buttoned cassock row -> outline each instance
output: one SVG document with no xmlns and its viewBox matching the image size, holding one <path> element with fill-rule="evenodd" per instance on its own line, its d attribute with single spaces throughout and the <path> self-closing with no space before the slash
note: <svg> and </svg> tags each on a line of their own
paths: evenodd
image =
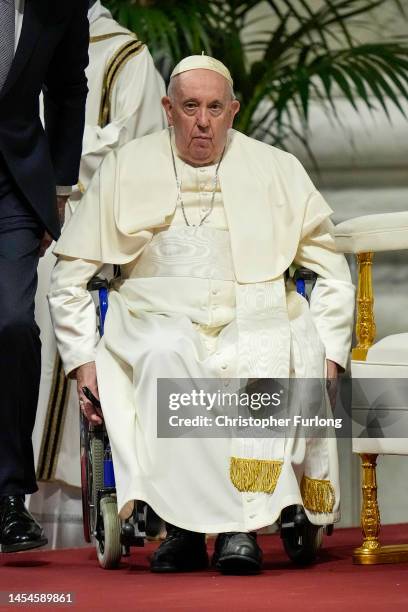
<svg viewBox="0 0 408 612">
<path fill-rule="evenodd" d="M 314 524 L 325 524 L 339 519 L 339 489 L 335 439 L 309 440 L 302 438 L 258 439 L 162 439 L 156 437 L 156 379 L 160 377 L 178 378 L 232 378 L 273 377 L 324 377 L 325 357 L 346 366 L 350 346 L 354 293 L 346 261 L 334 248 L 329 217 L 331 211 L 295 157 L 231 130 L 219 173 L 214 211 L 200 228 L 186 227 L 180 209 L 176 209 L 177 189 L 171 158 L 169 130 L 134 141 L 106 157 L 82 202 L 55 248 L 60 260 L 55 269 L 49 298 L 59 349 L 67 372 L 96 358 L 100 394 L 114 458 L 119 508 L 125 514 L 132 499 L 144 499 L 164 520 L 195 531 L 246 531 L 274 523 L 284 506 L 301 502 Z M 86 289 L 87 280 L 107 262 L 121 265 L 122 277 L 111 292 L 104 339 L 97 345 L 94 305 Z M 177 159 L 178 172 L 182 179 L 182 194 L 188 218 L 194 223 L 194 211 L 206 200 L 215 167 L 194 169 Z M 284 273 L 293 262 L 310 268 L 319 274 L 310 309 L 303 297 L 285 288 Z"/>
</svg>

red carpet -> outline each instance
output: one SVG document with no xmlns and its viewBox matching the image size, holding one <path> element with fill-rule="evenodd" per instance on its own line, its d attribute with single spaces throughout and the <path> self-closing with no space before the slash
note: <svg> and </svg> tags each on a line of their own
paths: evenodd
<svg viewBox="0 0 408 612">
<path fill-rule="evenodd" d="M 330 537 L 325 537 L 320 562 L 311 568 L 295 569 L 285 556 L 278 536 L 261 536 L 260 541 L 265 556 L 264 571 L 261 575 L 248 577 L 220 576 L 216 571 L 171 575 L 155 575 L 148 572 L 148 556 L 158 544 L 148 543 L 144 549 L 134 549 L 131 557 L 125 559 L 118 570 L 104 570 L 99 567 L 93 549 L 68 549 L 57 551 L 36 551 L 14 554 L 0 555 L 0 591 L 49 592 L 74 592 L 75 602 L 72 606 L 46 605 L 47 610 L 70 609 L 74 610 L 179 612 L 214 611 L 229 612 L 275 610 L 279 612 L 323 610 L 349 612 L 387 612 L 391 610 L 408 611 L 408 564 L 394 565 L 356 566 L 351 563 L 351 551 L 360 541 L 360 529 L 339 529 Z M 385 526 L 382 530 L 382 543 L 408 542 L 408 524 L 396 526 Z M 16 606 L 0 607 L 1 610 L 12 610 Z M 35 605 L 30 609 L 40 609 Z"/>
</svg>

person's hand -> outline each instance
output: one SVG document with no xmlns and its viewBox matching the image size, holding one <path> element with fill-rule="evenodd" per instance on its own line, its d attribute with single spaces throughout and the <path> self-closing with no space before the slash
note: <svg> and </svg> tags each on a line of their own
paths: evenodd
<svg viewBox="0 0 408 612">
<path fill-rule="evenodd" d="M 39 257 L 43 257 L 45 253 L 53 241 L 53 239 L 50 234 L 46 231 L 45 231 L 40 243 L 39 253 Z"/>
<path fill-rule="evenodd" d="M 326 386 L 332 410 L 334 410 L 336 402 L 338 383 L 339 365 L 335 362 L 328 359 L 326 361 L 327 369 L 326 382 Z"/>
<path fill-rule="evenodd" d="M 61 227 L 64 223 L 65 217 L 65 211 L 66 203 L 69 197 L 69 195 L 57 195 L 57 203 L 58 213 Z"/>
<path fill-rule="evenodd" d="M 93 405 L 91 401 L 85 396 L 82 390 L 83 387 L 88 387 L 94 396 L 99 399 L 96 370 L 95 362 L 90 362 L 79 366 L 76 370 L 77 389 L 79 400 L 80 408 L 83 413 L 91 424 L 98 425 L 102 424 L 103 420 L 103 416 L 101 411 Z"/>
</svg>

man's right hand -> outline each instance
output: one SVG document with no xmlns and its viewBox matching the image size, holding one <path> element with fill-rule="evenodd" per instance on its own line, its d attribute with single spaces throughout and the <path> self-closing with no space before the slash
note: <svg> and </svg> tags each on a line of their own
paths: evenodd
<svg viewBox="0 0 408 612">
<path fill-rule="evenodd" d="M 100 410 L 99 411 L 84 394 L 82 390 L 83 387 L 88 387 L 94 396 L 99 399 L 96 370 L 95 362 L 90 362 L 79 366 L 76 370 L 77 390 L 79 399 L 80 407 L 82 411 L 90 423 L 97 425 L 103 424 L 103 416 Z"/>
</svg>

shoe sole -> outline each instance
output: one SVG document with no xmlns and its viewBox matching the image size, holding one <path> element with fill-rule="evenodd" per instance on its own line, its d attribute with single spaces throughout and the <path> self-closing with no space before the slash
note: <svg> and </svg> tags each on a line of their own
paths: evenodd
<svg viewBox="0 0 408 612">
<path fill-rule="evenodd" d="M 47 538 L 44 538 L 38 541 L 30 541 L 18 544 L 0 545 L 0 551 L 3 553 L 8 553 L 24 551 L 34 549 L 45 545 L 49 542 Z"/>
<path fill-rule="evenodd" d="M 216 563 L 215 566 L 217 570 L 224 574 L 232 574 L 239 575 L 256 574 L 261 571 L 261 567 L 260 563 L 251 557 L 240 555 L 229 555 L 225 557 L 221 557 Z"/>
</svg>

